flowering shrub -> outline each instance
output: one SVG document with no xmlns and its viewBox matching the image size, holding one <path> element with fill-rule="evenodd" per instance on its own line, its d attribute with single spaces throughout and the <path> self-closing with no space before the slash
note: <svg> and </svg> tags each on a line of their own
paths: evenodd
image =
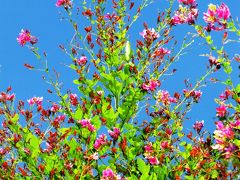
<svg viewBox="0 0 240 180">
<path fill-rule="evenodd" d="M 239 114 L 240 104 L 240 85 L 234 85 L 232 81 L 232 61 L 224 50 L 224 46 L 227 42 L 228 32 L 240 36 L 240 31 L 230 15 L 230 11 L 226 4 L 216 5 L 210 4 L 207 11 L 201 18 L 198 8 L 197 0 L 187 0 L 169 1 L 169 7 L 157 16 L 157 23 L 155 28 L 149 28 L 147 23 L 143 23 L 144 29 L 140 33 L 135 47 L 131 47 L 128 35 L 133 23 L 141 16 L 141 11 L 153 2 L 149 0 L 143 0 L 141 4 L 122 0 L 109 2 L 104 0 L 93 0 L 89 4 L 85 1 L 78 10 L 77 15 L 87 20 L 88 25 L 79 24 L 74 20 L 75 8 L 75 2 L 68 0 L 57 0 L 56 6 L 63 9 L 69 21 L 75 32 L 72 40 L 67 49 L 63 45 L 59 46 L 70 58 L 69 68 L 76 73 L 77 79 L 73 79 L 73 83 L 77 86 L 78 91 L 63 93 L 58 79 L 54 81 L 46 64 L 42 63 L 47 82 L 51 84 L 55 92 L 48 90 L 49 93 L 55 93 L 60 98 L 58 102 L 47 101 L 41 97 L 33 97 L 25 101 L 17 101 L 15 95 L 11 93 L 11 87 L 0 94 L 0 114 L 3 120 L 0 130 L 0 162 L 1 168 L 0 175 L 2 179 L 100 179 L 108 180 L 123 179 L 135 180 L 160 179 L 239 179 L 240 142 L 239 138 L 240 122 Z M 173 75 L 176 71 L 169 68 L 183 56 L 185 49 L 194 44 L 193 38 L 200 38 L 205 41 L 210 53 L 206 55 L 210 63 L 206 73 L 194 85 L 185 80 L 186 87 L 180 92 L 171 92 L 162 88 L 162 84 L 166 81 L 165 75 Z M 187 133 L 183 125 L 191 108 L 197 103 L 201 102 L 203 91 L 201 90 L 209 76 L 221 70 L 221 66 L 228 81 L 219 80 L 215 82 L 226 84 L 226 88 L 216 101 L 216 130 L 212 133 L 205 128 L 203 120 L 193 123 L 193 130 Z M 44 61 L 37 47 L 37 38 L 31 35 L 30 30 L 22 30 L 17 40 L 21 46 L 27 46 L 36 56 L 39 60 Z M 192 29 L 194 34 L 190 39 L 186 38 L 179 50 L 172 34 L 173 29 L 187 23 Z M 215 45 L 211 32 L 224 30 L 222 48 Z M 113 13 L 106 12 L 107 3 L 111 3 Z M 206 22 L 203 26 L 197 21 L 202 18 Z M 30 64 L 23 64 L 29 69 L 35 69 Z M 173 3 L 178 3 L 178 9 L 174 10 Z M 231 58 L 239 62 L 239 56 Z M 133 18 L 128 14 L 133 13 Z"/>
</svg>

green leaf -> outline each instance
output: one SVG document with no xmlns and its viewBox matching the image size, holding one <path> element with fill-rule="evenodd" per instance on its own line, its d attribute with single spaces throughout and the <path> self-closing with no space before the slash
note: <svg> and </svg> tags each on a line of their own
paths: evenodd
<svg viewBox="0 0 240 180">
<path fill-rule="evenodd" d="M 140 178 L 140 180 L 149 180 L 149 176 L 147 174 L 143 174 Z"/>
<path fill-rule="evenodd" d="M 237 94 L 240 93 L 240 84 L 238 84 L 235 89 L 235 90 Z"/>
<path fill-rule="evenodd" d="M 138 179 L 135 175 L 131 175 L 131 177 L 127 179 L 130 180 L 138 180 Z"/>
<path fill-rule="evenodd" d="M 211 178 L 217 178 L 219 175 L 217 171 L 218 170 L 214 170 L 212 171 L 211 172 Z"/>
<path fill-rule="evenodd" d="M 141 158 L 137 158 L 137 164 L 139 171 L 143 174 L 148 175 L 148 174 L 150 170 L 150 165 L 148 164 L 147 166 L 145 163 Z"/>
<path fill-rule="evenodd" d="M 74 115 L 74 119 L 79 120 L 81 120 L 83 115 L 82 109 L 79 107 L 75 113 Z"/>
<path fill-rule="evenodd" d="M 19 115 L 16 113 L 12 119 L 12 121 L 15 125 L 19 119 Z"/>
<path fill-rule="evenodd" d="M 184 142 L 183 140 L 179 145 L 181 146 L 185 146 L 186 144 L 185 140 Z"/>
<path fill-rule="evenodd" d="M 207 42 L 210 46 L 213 42 L 213 39 L 212 41 L 211 36 L 207 36 L 206 39 Z"/>
<path fill-rule="evenodd" d="M 158 178 L 156 174 L 157 173 L 151 173 L 151 175 L 149 179 L 150 180 L 158 180 Z"/>
</svg>

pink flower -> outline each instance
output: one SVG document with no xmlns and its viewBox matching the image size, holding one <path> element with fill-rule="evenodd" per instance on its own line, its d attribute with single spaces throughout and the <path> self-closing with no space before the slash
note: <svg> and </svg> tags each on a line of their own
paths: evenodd
<svg viewBox="0 0 240 180">
<path fill-rule="evenodd" d="M 117 140 L 120 134 L 120 129 L 115 127 L 114 126 L 113 131 L 109 130 L 108 131 L 109 135 L 114 139 Z"/>
<path fill-rule="evenodd" d="M 90 155 L 90 158 L 94 160 L 98 160 L 99 158 L 99 156 L 97 152 L 93 153 L 95 154 Z"/>
<path fill-rule="evenodd" d="M 112 15 L 109 13 L 107 13 L 104 17 L 104 18 L 112 20 L 110 19 L 112 19 L 117 17 L 115 13 L 112 14 Z"/>
<path fill-rule="evenodd" d="M 232 94 L 231 90 L 227 89 L 218 97 L 221 99 L 225 100 L 229 98 L 229 96 L 233 95 Z"/>
<path fill-rule="evenodd" d="M 81 56 L 79 60 L 78 58 L 77 61 L 78 65 L 82 66 L 86 64 L 87 61 L 87 57 L 85 56 Z"/>
<path fill-rule="evenodd" d="M 112 170 L 112 169 L 109 168 L 105 170 L 102 172 L 102 180 L 110 180 L 115 179 L 116 175 L 115 174 Z"/>
<path fill-rule="evenodd" d="M 174 16 L 172 17 L 171 22 L 172 25 L 182 24 L 186 23 L 190 24 L 194 24 L 196 19 L 197 19 L 198 15 L 198 9 L 197 9 L 194 7 L 189 8 L 181 6 L 182 5 L 179 5 L 179 9 L 176 11 Z"/>
<path fill-rule="evenodd" d="M 215 30 L 217 31 L 221 30 L 226 29 L 226 22 L 230 17 L 230 11 L 228 7 L 223 3 L 219 6 L 217 6 L 213 4 L 209 4 L 208 7 L 207 13 L 204 13 L 204 18 L 203 16 L 204 21 L 208 23 L 207 27 L 206 28 L 207 31 Z M 215 23 L 217 23 L 218 27 L 215 26 Z"/>
<path fill-rule="evenodd" d="M 153 91 L 154 91 L 158 85 L 159 87 L 160 85 L 160 84 L 158 80 L 150 80 L 150 82 L 148 84 L 144 83 L 143 82 L 142 89 L 143 89 L 147 91 L 150 91 L 148 90 Z"/>
<path fill-rule="evenodd" d="M 76 106 L 78 103 L 77 95 L 76 94 L 72 94 L 71 92 L 70 97 L 70 103 L 74 106 Z"/>
<path fill-rule="evenodd" d="M 94 144 L 94 148 L 97 150 L 103 145 L 107 144 L 107 136 L 104 134 L 100 135 L 99 136 L 96 140 Z"/>
<path fill-rule="evenodd" d="M 50 110 L 53 112 L 56 112 L 60 110 L 60 108 L 57 104 L 53 104 Z"/>
<path fill-rule="evenodd" d="M 196 0 L 178 0 L 179 3 L 183 3 L 185 5 L 195 5 L 196 4 Z"/>
<path fill-rule="evenodd" d="M 194 100 L 198 102 L 202 94 L 203 93 L 199 90 L 197 91 L 193 91 L 194 94 L 193 95 Z"/>
<path fill-rule="evenodd" d="M 37 104 L 38 105 L 42 105 L 43 97 L 34 97 L 26 101 L 30 104 L 28 105 L 31 105 Z"/>
<path fill-rule="evenodd" d="M 18 37 L 17 40 L 20 45 L 23 46 L 28 42 L 31 42 L 29 43 L 33 44 L 37 43 L 38 39 L 34 36 L 31 35 L 29 30 L 23 30 L 22 28 L 21 32 L 20 32 Z"/>
<path fill-rule="evenodd" d="M 167 135 L 170 135 L 168 136 L 172 135 L 172 130 L 168 128 L 166 128 L 166 131 Z"/>
<path fill-rule="evenodd" d="M 71 0 L 58 0 L 56 3 L 57 8 L 58 7 L 63 6 L 67 6 L 65 7 L 70 6 L 72 5 Z"/>
<path fill-rule="evenodd" d="M 145 152 L 152 152 L 153 151 L 152 147 L 152 143 L 150 143 L 144 146 Z"/>
<path fill-rule="evenodd" d="M 218 7 L 216 11 L 216 13 L 218 16 L 218 18 L 226 20 L 231 16 L 230 10 L 229 10 L 228 6 L 223 3 L 222 2 L 221 6 Z"/>
<path fill-rule="evenodd" d="M 220 107 L 216 108 L 216 112 L 218 117 L 224 117 L 226 115 L 227 111 L 227 110 L 226 106 L 222 105 Z"/>
<path fill-rule="evenodd" d="M 234 154 L 234 152 L 238 150 L 238 147 L 232 144 L 228 144 L 230 145 L 223 150 L 225 150 L 225 154 L 224 152 L 226 158 L 228 159 L 229 158 Z"/>
<path fill-rule="evenodd" d="M 148 160 L 151 165 L 158 165 L 159 163 L 158 159 L 156 157 L 152 156 L 151 156 L 147 158 L 149 159 Z"/>
<path fill-rule="evenodd" d="M 161 141 L 161 148 L 164 149 L 168 148 L 169 146 L 168 142 L 167 141 L 163 141 L 162 143 Z"/>
<path fill-rule="evenodd" d="M 144 29 L 143 32 L 138 33 L 145 39 L 148 40 L 157 40 L 155 39 L 159 38 L 159 34 L 156 32 L 154 28 L 150 29 Z"/>
<path fill-rule="evenodd" d="M 88 128 L 89 131 L 92 132 L 96 130 L 94 126 L 95 125 L 92 125 L 90 121 L 86 119 L 84 119 L 77 122 L 81 124 L 83 128 Z"/>
<path fill-rule="evenodd" d="M 220 130 L 224 128 L 224 123 L 223 125 L 222 121 L 218 121 L 214 124 L 216 124 L 218 130 Z"/>
<path fill-rule="evenodd" d="M 171 51 L 162 47 L 161 47 L 155 51 L 153 56 L 154 58 L 157 57 L 163 58 L 164 56 L 170 54 L 171 52 Z"/>
<path fill-rule="evenodd" d="M 193 126 L 193 127 L 197 132 L 198 133 L 201 131 L 204 125 L 204 121 L 203 120 L 201 121 L 196 121 Z"/>
</svg>

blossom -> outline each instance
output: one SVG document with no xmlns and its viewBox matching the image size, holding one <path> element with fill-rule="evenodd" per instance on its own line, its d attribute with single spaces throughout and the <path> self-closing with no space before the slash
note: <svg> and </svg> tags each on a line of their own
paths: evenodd
<svg viewBox="0 0 240 180">
<path fill-rule="evenodd" d="M 158 91 L 157 96 L 157 100 L 158 102 L 162 102 L 164 105 L 169 105 L 171 103 L 176 103 L 177 101 L 177 99 L 172 97 L 170 97 L 170 95 L 168 91 L 164 90 L 160 90 L 161 91 Z"/>
<path fill-rule="evenodd" d="M 22 29 L 21 32 L 20 32 L 18 37 L 17 40 L 20 45 L 23 46 L 28 42 L 31 42 L 29 43 L 33 44 L 37 43 L 38 39 L 34 36 L 31 35 L 29 30 L 26 30 Z"/>
<path fill-rule="evenodd" d="M 170 54 L 171 52 L 171 51 L 165 48 L 161 47 L 155 51 L 153 56 L 154 58 L 157 57 L 163 58 L 164 56 Z"/>
<path fill-rule="evenodd" d="M 197 132 L 198 133 L 201 131 L 204 125 L 204 121 L 203 120 L 201 121 L 196 121 L 193 126 L 193 127 Z"/>
<path fill-rule="evenodd" d="M 114 139 L 117 140 L 120 134 L 120 129 L 115 127 L 114 126 L 113 131 L 109 130 L 108 131 L 109 135 Z"/>
<path fill-rule="evenodd" d="M 57 104 L 53 104 L 50 110 L 53 112 L 56 112 L 60 110 L 60 108 Z"/>
<path fill-rule="evenodd" d="M 94 148 L 97 150 L 103 145 L 107 144 L 107 136 L 104 134 L 100 135 L 99 136 L 96 140 L 94 144 Z"/>
<path fill-rule="evenodd" d="M 0 94 L 0 102 L 5 101 L 13 101 L 14 97 L 15 99 L 15 94 L 7 94 L 3 92 Z"/>
<path fill-rule="evenodd" d="M 178 2 L 183 3 L 185 5 L 195 5 L 196 4 L 196 0 L 178 0 Z"/>
<path fill-rule="evenodd" d="M 197 19 L 198 15 L 198 11 L 199 12 L 197 8 L 193 7 L 188 9 L 187 7 L 183 7 L 182 5 L 179 5 L 179 9 L 176 11 L 174 15 L 171 19 L 171 24 L 174 25 L 187 23 L 190 24 L 194 24 L 196 19 Z"/>
<path fill-rule="evenodd" d="M 227 89 L 218 97 L 221 99 L 225 100 L 229 98 L 229 96 L 233 95 L 232 94 L 231 90 Z"/>
<path fill-rule="evenodd" d="M 82 66 L 86 64 L 87 60 L 87 57 L 86 56 L 82 56 L 78 59 L 77 60 L 78 65 Z"/>
<path fill-rule="evenodd" d="M 94 160 L 98 160 L 99 158 L 98 152 L 93 153 L 95 154 L 90 155 L 90 158 Z"/>
<path fill-rule="evenodd" d="M 224 117 L 226 115 L 227 111 L 227 110 L 226 106 L 222 105 L 220 107 L 216 108 L 216 113 L 218 117 Z"/>
<path fill-rule="evenodd" d="M 26 101 L 30 104 L 28 105 L 31 105 L 37 104 L 38 105 L 42 105 L 43 97 L 34 97 Z"/>
<path fill-rule="evenodd" d="M 115 174 L 112 170 L 113 169 L 107 168 L 109 169 L 103 170 L 102 175 L 102 180 L 108 180 L 115 179 L 116 175 Z"/>
<path fill-rule="evenodd" d="M 195 100 L 194 101 L 198 102 L 199 101 L 202 94 L 203 93 L 199 90 L 197 91 L 196 89 L 195 91 L 184 89 L 183 92 L 185 96 L 185 97 L 189 98 L 187 97 L 191 97 Z"/>
<path fill-rule="evenodd" d="M 76 106 L 78 103 L 77 94 L 72 94 L 71 92 L 70 97 L 70 103 L 74 106 Z"/>
<path fill-rule="evenodd" d="M 56 3 L 57 8 L 58 7 L 63 6 L 67 6 L 65 7 L 70 6 L 72 5 L 71 0 L 58 0 Z"/>
<path fill-rule="evenodd" d="M 143 82 L 142 89 L 143 89 L 147 91 L 150 91 L 148 90 L 153 91 L 154 91 L 158 85 L 159 87 L 160 85 L 160 84 L 158 80 L 152 80 L 154 79 L 150 80 L 148 84 L 144 83 Z"/>
<path fill-rule="evenodd" d="M 209 31 L 214 30 L 221 30 L 226 29 L 226 21 L 230 18 L 231 14 L 229 9 L 228 6 L 223 3 L 219 6 L 217 6 L 213 4 L 210 4 L 209 3 L 207 12 L 205 13 L 204 14 L 203 18 L 206 23 L 208 23 L 207 27 L 205 28 Z M 215 25 L 215 23 L 219 25 L 217 28 Z"/>
<path fill-rule="evenodd" d="M 148 160 L 151 165 L 158 165 L 159 163 L 158 159 L 156 158 L 158 157 L 150 156 L 146 156 L 147 161 Z"/>
<path fill-rule="evenodd" d="M 87 128 L 90 132 L 92 132 L 96 130 L 94 126 L 95 125 L 92 125 L 90 121 L 86 119 L 84 119 L 77 122 L 81 124 L 83 128 Z"/>
<path fill-rule="evenodd" d="M 150 143 L 144 146 L 145 152 L 152 152 L 153 151 L 152 147 L 152 143 Z"/>
<path fill-rule="evenodd" d="M 141 32 L 139 34 L 145 39 L 150 38 L 155 39 L 159 38 L 159 34 L 156 32 L 154 28 L 150 29 L 145 29 Z"/>
<path fill-rule="evenodd" d="M 216 9 L 216 13 L 218 16 L 218 18 L 226 20 L 231 16 L 230 10 L 229 10 L 228 6 L 223 3 L 218 7 L 217 11 Z"/>
<path fill-rule="evenodd" d="M 167 141 L 162 141 L 160 146 L 161 146 L 162 149 L 165 149 L 169 147 L 169 145 Z"/>
<path fill-rule="evenodd" d="M 115 13 L 114 13 L 111 15 L 110 13 L 106 13 L 108 14 L 104 15 L 104 19 L 105 18 L 110 20 L 117 17 Z"/>
</svg>

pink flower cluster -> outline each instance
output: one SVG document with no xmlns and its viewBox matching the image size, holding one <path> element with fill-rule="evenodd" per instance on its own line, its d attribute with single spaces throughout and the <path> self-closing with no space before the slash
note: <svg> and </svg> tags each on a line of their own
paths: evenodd
<svg viewBox="0 0 240 180">
<path fill-rule="evenodd" d="M 81 124 L 83 128 L 87 128 L 90 132 L 92 132 L 96 130 L 94 126 L 94 125 L 91 124 L 90 120 L 84 119 L 77 122 Z"/>
<path fill-rule="evenodd" d="M 215 30 L 219 31 L 220 30 L 226 29 L 226 24 L 228 19 L 230 18 L 231 14 L 229 9 L 228 6 L 223 3 L 219 6 L 217 6 L 213 4 L 209 4 L 208 7 L 207 13 L 204 13 L 204 17 L 203 18 L 206 23 L 208 23 L 208 26 L 206 28 L 208 31 Z M 216 22 L 219 26 L 217 28 L 215 25 Z"/>
<path fill-rule="evenodd" d="M 26 101 L 30 104 L 28 105 L 34 105 L 35 104 L 41 106 L 42 105 L 43 97 L 34 97 Z"/>
<path fill-rule="evenodd" d="M 7 94 L 3 92 L 0 94 L 0 102 L 11 101 L 13 101 L 14 97 L 15 99 L 15 94 Z"/>
<path fill-rule="evenodd" d="M 74 106 L 78 105 L 78 101 L 77 94 L 72 94 L 71 92 L 70 97 L 70 103 Z"/>
<path fill-rule="evenodd" d="M 143 30 L 144 31 L 139 33 L 144 39 L 148 47 L 149 46 L 154 42 L 152 41 L 155 41 L 158 37 L 159 39 L 159 33 L 156 32 L 154 28 L 150 29 L 147 28 Z"/>
<path fill-rule="evenodd" d="M 144 146 L 145 152 L 149 152 L 149 153 L 153 152 L 152 145 L 151 141 L 150 143 Z"/>
<path fill-rule="evenodd" d="M 72 4 L 71 0 L 57 0 L 56 5 L 58 7 L 63 6 L 67 7 L 72 5 Z"/>
<path fill-rule="evenodd" d="M 170 95 L 168 91 L 164 90 L 160 90 L 159 92 L 158 90 L 157 97 L 157 102 L 160 102 L 164 105 L 169 105 L 171 103 L 176 103 L 177 101 L 177 99 L 172 97 L 170 97 Z"/>
<path fill-rule="evenodd" d="M 115 140 L 117 140 L 120 135 L 120 129 L 115 127 L 114 126 L 113 131 L 109 130 L 108 131 L 109 135 Z"/>
<path fill-rule="evenodd" d="M 153 151 L 152 143 L 150 141 L 150 143 L 144 146 L 145 151 L 144 155 L 145 157 L 151 165 L 158 165 L 159 163 L 158 159 L 156 159 L 158 158 L 152 155 Z"/>
<path fill-rule="evenodd" d="M 178 0 L 179 3 L 183 3 L 185 5 L 192 5 L 190 6 L 196 5 L 196 0 Z"/>
<path fill-rule="evenodd" d="M 232 95 L 232 91 L 228 89 L 227 89 L 218 97 L 222 100 L 227 100 L 229 97 L 230 96 Z"/>
<path fill-rule="evenodd" d="M 159 34 L 156 32 L 154 28 L 150 29 L 144 29 L 143 32 L 138 33 L 145 39 L 149 38 L 154 39 L 155 39 L 159 38 Z"/>
<path fill-rule="evenodd" d="M 218 117 L 224 117 L 227 113 L 227 107 L 223 105 L 222 105 L 217 108 L 216 109 L 216 113 Z"/>
<path fill-rule="evenodd" d="M 155 51 L 153 55 L 154 58 L 159 57 L 162 59 L 165 55 L 167 55 L 171 53 L 171 51 L 162 47 L 161 47 Z"/>
<path fill-rule="evenodd" d="M 143 83 L 142 88 L 143 90 L 150 91 L 148 90 L 153 91 L 159 86 L 160 86 L 160 82 L 157 80 L 152 79 L 152 80 L 149 81 L 149 83 Z"/>
<path fill-rule="evenodd" d="M 108 14 L 104 15 L 104 19 L 105 18 L 109 20 L 114 19 L 112 18 L 117 18 L 116 14 L 114 12 L 113 14 L 107 13 Z"/>
<path fill-rule="evenodd" d="M 179 8 L 175 13 L 171 20 L 171 24 L 174 25 L 187 23 L 190 24 L 194 24 L 198 16 L 198 12 L 199 12 L 197 8 L 195 6 L 193 7 L 187 8 L 189 7 L 184 7 L 181 5 L 179 5 Z"/>
<path fill-rule="evenodd" d="M 61 109 L 57 104 L 53 104 L 50 110 L 53 112 L 55 112 L 55 113 Z"/>
<path fill-rule="evenodd" d="M 189 98 L 187 97 L 192 97 L 196 103 L 197 102 L 199 101 L 201 96 L 202 96 L 202 92 L 200 90 L 196 91 L 198 90 L 192 91 L 184 89 L 183 92 L 185 96 L 185 97 Z"/>
<path fill-rule="evenodd" d="M 112 169 L 108 168 L 109 169 L 103 170 L 102 175 L 102 176 L 101 180 L 114 180 L 119 179 L 117 175 L 114 173 Z"/>
<path fill-rule="evenodd" d="M 217 131 L 216 129 L 214 132 L 214 137 L 216 141 L 216 144 L 211 147 L 214 149 L 216 149 L 220 151 L 220 152 L 224 152 L 224 154 L 226 158 L 230 158 L 238 148 L 233 142 L 235 134 L 234 130 L 235 128 L 239 129 L 240 127 L 240 120 L 236 120 L 236 122 L 234 123 L 230 123 L 230 125 L 224 125 L 222 121 L 220 121 L 216 122 Z"/>
<path fill-rule="evenodd" d="M 87 57 L 85 56 L 81 56 L 78 60 L 77 58 L 77 62 L 79 66 L 84 66 L 85 65 L 87 61 Z"/>
<path fill-rule="evenodd" d="M 100 135 L 99 136 L 96 140 L 94 144 L 94 148 L 97 150 L 102 146 L 107 144 L 107 136 L 104 134 Z"/>
<path fill-rule="evenodd" d="M 23 46 L 28 42 L 30 42 L 32 45 L 37 43 L 38 41 L 38 39 L 34 36 L 31 35 L 29 30 L 23 30 L 22 28 L 21 32 L 20 32 L 18 37 L 17 40 L 20 45 Z"/>
<path fill-rule="evenodd" d="M 149 155 L 151 154 L 146 154 L 145 157 L 151 165 L 158 165 L 159 163 L 158 158 L 154 156 Z"/>
<path fill-rule="evenodd" d="M 201 133 L 200 132 L 204 126 L 204 121 L 203 120 L 201 121 L 196 121 L 193 126 L 194 130 L 198 131 L 197 132 L 197 133 Z"/>
<path fill-rule="evenodd" d="M 56 128 L 57 128 L 61 125 L 59 124 L 64 121 L 66 117 L 65 115 L 60 115 L 58 116 L 53 120 L 52 125 Z"/>
</svg>

